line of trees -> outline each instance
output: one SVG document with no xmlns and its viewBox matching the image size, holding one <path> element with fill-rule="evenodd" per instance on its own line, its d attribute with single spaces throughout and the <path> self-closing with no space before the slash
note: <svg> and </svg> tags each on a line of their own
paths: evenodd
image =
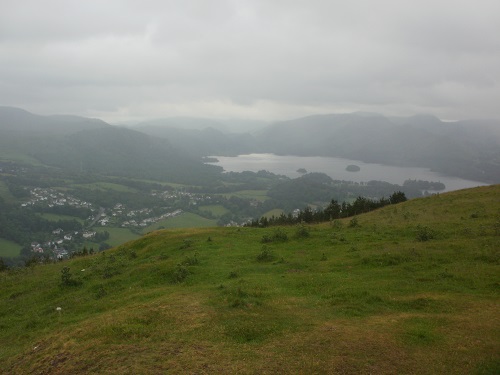
<svg viewBox="0 0 500 375">
<path fill-rule="evenodd" d="M 344 202 L 340 204 L 337 200 L 332 200 L 328 206 L 322 210 L 314 210 L 308 207 L 294 214 L 291 213 L 287 214 L 282 213 L 279 217 L 272 216 L 271 218 L 263 217 L 251 221 L 247 226 L 256 227 L 264 227 L 278 225 L 291 225 L 304 222 L 307 223 L 318 223 L 353 216 L 371 211 L 392 204 L 403 202 L 407 200 L 405 194 L 400 191 L 396 191 L 388 198 L 383 198 L 376 200 L 369 199 L 364 197 L 359 197 L 351 203 Z"/>
</svg>

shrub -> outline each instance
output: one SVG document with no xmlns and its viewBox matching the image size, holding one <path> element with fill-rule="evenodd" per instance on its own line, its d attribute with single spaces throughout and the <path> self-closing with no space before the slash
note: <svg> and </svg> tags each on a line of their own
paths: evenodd
<svg viewBox="0 0 500 375">
<path fill-rule="evenodd" d="M 341 221 L 337 219 L 336 219 L 332 221 L 331 220 L 331 224 L 332 228 L 339 230 L 342 229 L 343 225 Z"/>
<path fill-rule="evenodd" d="M 257 256 L 257 261 L 262 262 L 267 262 L 271 261 L 275 258 L 271 251 L 267 246 L 263 246 L 262 249 L 261 253 Z"/>
<path fill-rule="evenodd" d="M 70 268 L 68 267 L 64 267 L 61 271 L 61 281 L 62 285 L 72 285 L 73 283 L 72 276 L 70 272 Z"/>
<path fill-rule="evenodd" d="M 356 216 L 354 216 L 350 221 L 348 226 L 352 228 L 357 227 L 359 226 L 359 222 Z"/>
<path fill-rule="evenodd" d="M 3 258 L 0 257 L 0 272 L 8 270 L 8 266 L 7 265 L 4 261 Z"/>
<path fill-rule="evenodd" d="M 418 225 L 416 231 L 416 237 L 417 241 L 423 242 L 428 241 L 435 238 L 435 232 L 430 228 L 426 226 L 422 226 Z"/>
<path fill-rule="evenodd" d="M 285 231 L 279 228 L 274 231 L 273 238 L 274 241 L 282 242 L 286 242 L 288 239 L 288 237 Z"/>
<path fill-rule="evenodd" d="M 186 266 L 190 266 L 199 264 L 199 261 L 197 257 L 197 253 L 195 253 L 192 257 L 186 256 L 184 260 L 181 264 Z"/>
<path fill-rule="evenodd" d="M 173 274 L 173 282 L 176 283 L 180 283 L 182 282 L 189 276 L 190 272 L 188 268 L 184 265 L 180 264 L 178 264 Z"/>
<path fill-rule="evenodd" d="M 70 268 L 66 266 L 61 270 L 61 284 L 64 286 L 74 286 L 79 284 L 80 283 L 73 279 L 72 280 L 72 276 L 70 272 Z"/>
<path fill-rule="evenodd" d="M 343 242 L 347 242 L 347 240 L 344 234 L 340 233 L 334 233 L 329 236 L 330 241 L 335 244 L 338 241 Z"/>
<path fill-rule="evenodd" d="M 299 224 L 297 227 L 295 234 L 295 237 L 298 238 L 306 238 L 310 236 L 310 233 L 308 228 L 303 224 Z"/>
<path fill-rule="evenodd" d="M 181 249 L 186 249 L 191 247 L 193 243 L 194 242 L 190 239 L 185 239 L 184 238 L 183 243 L 180 248 Z"/>
<path fill-rule="evenodd" d="M 263 235 L 261 239 L 261 243 L 271 243 L 272 241 L 272 237 L 268 235 Z"/>
<path fill-rule="evenodd" d="M 289 239 L 286 233 L 283 229 L 277 228 L 274 232 L 272 236 L 266 235 L 262 236 L 261 243 L 281 242 L 285 242 Z"/>
<path fill-rule="evenodd" d="M 107 294 L 107 292 L 102 284 L 100 284 L 95 288 L 95 292 L 94 295 L 95 299 L 100 299 L 106 296 Z"/>
</svg>

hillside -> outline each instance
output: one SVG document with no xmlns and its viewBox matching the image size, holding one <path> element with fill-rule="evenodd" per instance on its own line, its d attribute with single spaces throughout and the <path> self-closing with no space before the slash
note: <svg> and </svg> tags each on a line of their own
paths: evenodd
<svg viewBox="0 0 500 375">
<path fill-rule="evenodd" d="M 105 128 L 112 126 L 99 119 L 87 118 L 78 116 L 60 115 L 43 116 L 34 114 L 19 108 L 0 106 L 0 132 L 5 132 L 13 134 L 17 136 L 27 136 L 54 135 L 69 134 L 77 132 L 81 130 Z"/>
<path fill-rule="evenodd" d="M 134 129 L 154 137 L 158 137 L 166 139 L 173 144 L 180 146 L 184 152 L 194 156 L 201 157 L 211 155 L 236 155 L 254 152 L 258 150 L 255 140 L 250 134 L 229 133 L 225 133 L 213 127 L 209 127 L 202 129 L 185 129 L 173 127 L 160 126 L 152 124 L 134 127 Z"/>
<path fill-rule="evenodd" d="M 221 169 L 203 164 L 198 155 L 193 156 L 182 149 L 182 145 L 175 145 L 166 139 L 148 135 L 134 130 L 112 126 L 100 120 L 74 116 L 41 116 L 16 108 L 0 107 L 0 159 L 19 161 L 61 168 L 67 173 L 78 173 L 82 175 L 109 175 L 125 177 L 153 179 L 167 179 L 172 182 L 190 183 L 197 184 L 214 181 Z"/>
<path fill-rule="evenodd" d="M 305 227 L 259 228 L 214 228 L 158 231 L 104 253 L 77 258 L 69 261 L 0 273 L 0 368 L 7 374 L 55 374 L 248 373 L 437 374 L 492 374 L 500 372 L 499 270 L 500 250 L 500 184 L 438 195 L 394 205 L 351 219 Z"/>
</svg>

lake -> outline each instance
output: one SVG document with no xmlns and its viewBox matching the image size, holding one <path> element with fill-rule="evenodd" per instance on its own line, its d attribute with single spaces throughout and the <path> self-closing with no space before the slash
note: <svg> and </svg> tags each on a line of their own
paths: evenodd
<svg viewBox="0 0 500 375">
<path fill-rule="evenodd" d="M 263 170 L 293 178 L 303 175 L 296 170 L 302 168 L 309 172 L 323 172 L 335 180 L 340 180 L 360 182 L 365 182 L 373 180 L 384 181 L 395 184 L 402 185 L 404 181 L 408 179 L 441 182 L 447 187 L 444 191 L 450 191 L 479 186 L 488 185 L 481 182 L 467 180 L 438 173 L 426 168 L 389 166 L 375 163 L 365 163 L 361 161 L 340 158 L 324 157 L 282 156 L 271 154 L 248 154 L 234 157 L 216 156 L 210 156 L 219 160 L 210 164 L 221 166 L 226 171 L 240 172 L 247 171 L 257 172 Z M 348 165 L 356 165 L 360 167 L 360 171 L 356 172 L 345 171 Z"/>
</svg>

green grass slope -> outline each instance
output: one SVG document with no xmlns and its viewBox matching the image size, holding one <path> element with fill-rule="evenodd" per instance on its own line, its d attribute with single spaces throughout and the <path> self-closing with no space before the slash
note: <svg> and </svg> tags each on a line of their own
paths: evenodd
<svg viewBox="0 0 500 375">
<path fill-rule="evenodd" d="M 499 306 L 500 274 L 500 185 L 438 195 L 387 207 L 356 218 L 306 227 L 258 228 L 206 228 L 158 231 L 106 252 L 61 263 L 0 273 L 0 370 L 8 374 L 150 374 L 171 373 L 258 374 L 262 373 L 347 374 L 495 374 L 500 372 L 500 310 Z"/>
</svg>

